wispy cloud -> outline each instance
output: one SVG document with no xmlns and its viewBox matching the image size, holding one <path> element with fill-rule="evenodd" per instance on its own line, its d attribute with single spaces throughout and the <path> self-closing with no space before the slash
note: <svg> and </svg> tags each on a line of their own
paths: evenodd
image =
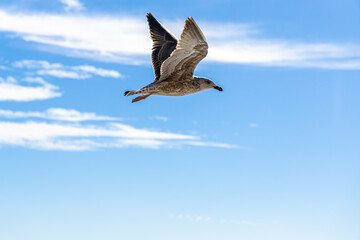
<svg viewBox="0 0 360 240">
<path fill-rule="evenodd" d="M 145 18 L 132 17 L 117 17 L 105 15 L 61 15 L 37 13 L 16 13 L 0 10 L 0 31 L 16 33 L 21 39 L 58 48 L 62 48 L 61 52 L 78 56 L 93 58 L 99 60 L 121 62 L 131 64 L 148 63 L 148 55 L 151 49 L 151 43 Z M 315 43 L 281 39 L 271 39 L 264 36 L 258 26 L 249 24 L 210 22 L 204 22 L 198 21 L 207 37 L 210 46 L 207 61 L 271 66 L 306 67 L 329 69 L 360 69 L 360 43 L 341 43 L 319 42 Z M 181 31 L 184 23 L 167 21 L 163 23 L 177 34 Z M 177 27 L 173 30 L 169 27 Z"/>
<path fill-rule="evenodd" d="M 179 214 L 173 215 L 175 214 L 170 214 L 170 218 L 172 219 L 185 220 L 193 222 L 211 222 L 212 220 L 212 218 L 211 217 L 198 215 L 192 214 Z"/>
<path fill-rule="evenodd" d="M 220 222 L 223 223 L 234 224 L 239 225 L 243 225 L 254 226 L 257 224 L 251 221 L 245 220 L 235 220 L 221 219 Z"/>
<path fill-rule="evenodd" d="M 68 71 L 56 69 L 47 69 L 45 70 L 39 70 L 38 69 L 37 74 L 42 75 L 46 75 L 58 78 L 64 78 L 79 79 L 83 79 L 90 78 L 90 75 L 85 73 L 80 73 L 72 71 Z"/>
<path fill-rule="evenodd" d="M 0 143 L 9 145 L 13 145 L 34 148 L 53 150 L 89 150 L 99 148 L 108 148 L 134 146 L 142 147 L 157 148 L 162 145 L 166 145 L 166 141 L 173 140 L 196 139 L 196 137 L 185 135 L 160 132 L 134 128 L 128 125 L 117 123 L 112 123 L 106 126 L 100 126 L 84 124 L 85 125 L 77 125 L 58 123 L 36 122 L 0 122 Z"/>
<path fill-rule="evenodd" d="M 72 109 L 55 108 L 51 108 L 43 112 L 31 112 L 15 111 L 0 109 L 0 117 L 13 118 L 38 118 L 54 120 L 65 121 L 75 122 L 86 121 L 108 121 L 121 120 L 120 118 L 116 118 L 107 116 L 100 116 L 94 113 L 84 112 L 80 112 L 76 110 Z"/>
<path fill-rule="evenodd" d="M 85 65 L 79 65 L 81 66 L 77 66 L 71 67 L 71 69 L 84 72 L 89 73 L 100 76 L 105 77 L 119 78 L 123 76 L 119 73 L 120 72 L 114 70 L 110 70 L 99 68 L 93 67 L 95 66 Z"/>
<path fill-rule="evenodd" d="M 4 79 L 0 77 L 0 101 L 28 101 L 41 100 L 53 98 L 61 96 L 61 93 L 57 91 L 58 87 L 48 83 L 41 78 L 27 78 L 23 80 L 21 85 L 14 77 L 8 77 Z"/>
<path fill-rule="evenodd" d="M 8 70 L 8 68 L 2 65 L 0 65 L 0 70 Z"/>
<path fill-rule="evenodd" d="M 104 148 L 119 148 L 128 147 L 155 148 L 165 147 L 170 148 L 185 146 L 197 146 L 227 148 L 227 145 L 223 143 L 214 143 L 203 141 L 198 136 L 143 129 L 136 128 L 132 126 L 118 122 L 119 118 L 104 116 L 100 116 L 94 113 L 82 112 L 71 109 L 49 109 L 43 112 L 31 112 L 4 110 L 0 110 L 0 117 L 25 119 L 25 121 L 0 121 L 0 145 L 17 146 L 29 148 L 48 150 L 79 151 L 93 150 Z M 84 121 L 107 121 L 95 124 L 81 123 Z M 49 121 L 38 121 L 30 120 L 30 118 L 41 118 Z"/>
<path fill-rule="evenodd" d="M 168 117 L 160 116 L 153 116 L 155 117 L 150 117 L 150 119 L 155 120 L 167 122 L 168 121 Z"/>
<path fill-rule="evenodd" d="M 250 123 L 247 125 L 251 128 L 255 128 L 258 127 L 258 124 L 256 123 Z"/>
<path fill-rule="evenodd" d="M 128 63 L 139 63 L 139 59 L 150 53 L 151 43 L 148 34 L 147 26 L 143 19 L 138 19 L 130 17 L 123 17 L 119 18 L 106 16 L 88 16 L 62 15 L 35 13 L 31 14 L 11 13 L 6 11 L 0 10 L 0 31 L 13 32 L 26 41 L 28 41 L 60 47 L 73 50 L 77 54 L 102 59 L 106 58 L 115 61 L 125 61 Z"/>
<path fill-rule="evenodd" d="M 278 40 L 272 40 L 266 39 L 262 40 L 249 38 L 241 40 L 221 43 L 215 43 L 213 48 L 209 52 L 209 60 L 214 61 L 218 61 L 231 63 L 250 64 L 269 66 L 300 67 L 306 67 L 326 69 L 342 69 L 347 70 L 356 69 L 360 69 L 360 46 L 353 44 L 341 44 L 319 43 L 300 43 L 292 41 Z"/>
<path fill-rule="evenodd" d="M 4 78 L 0 77 L 0 101 L 26 101 L 43 100 L 58 97 L 62 95 L 58 87 L 47 82 L 42 77 L 47 76 L 59 78 L 84 79 L 96 76 L 111 78 L 119 78 L 123 77 L 118 71 L 100 68 L 93 66 L 87 65 L 69 66 L 65 66 L 59 63 L 50 63 L 46 61 L 32 60 L 23 60 L 12 63 L 11 68 L 3 65 L 1 69 L 6 71 L 6 73 L 14 73 L 14 69 L 21 68 L 27 69 L 26 75 L 27 77 L 18 80 L 11 76 Z M 20 74 L 25 74 L 22 70 Z"/>
<path fill-rule="evenodd" d="M 192 141 L 188 141 L 187 144 L 192 144 L 190 145 L 196 146 L 213 147 L 225 148 L 232 149 L 239 148 L 243 149 L 243 147 L 241 146 L 230 144 L 225 143 L 211 142 Z"/>
<path fill-rule="evenodd" d="M 32 60 L 23 60 L 19 61 L 13 62 L 13 66 L 19 68 L 35 69 L 38 75 L 46 75 L 59 78 L 85 79 L 89 78 L 95 75 L 103 77 L 119 78 L 123 76 L 118 71 L 99 68 L 89 65 L 71 66 L 65 66 L 61 64 L 57 63 L 50 63 L 46 61 Z"/>
<path fill-rule="evenodd" d="M 246 220 L 234 220 L 222 219 L 218 219 L 208 216 L 199 215 L 195 214 L 184 214 L 180 213 L 182 214 L 171 214 L 169 215 L 170 219 L 175 219 L 181 221 L 186 221 L 200 223 L 219 223 L 226 224 L 247 225 L 252 226 L 256 225 L 254 222 Z"/>
<path fill-rule="evenodd" d="M 68 11 L 73 11 L 71 10 L 78 11 L 83 10 L 84 8 L 83 4 L 78 0 L 60 0 L 58 1 L 65 5 L 65 10 Z"/>
</svg>

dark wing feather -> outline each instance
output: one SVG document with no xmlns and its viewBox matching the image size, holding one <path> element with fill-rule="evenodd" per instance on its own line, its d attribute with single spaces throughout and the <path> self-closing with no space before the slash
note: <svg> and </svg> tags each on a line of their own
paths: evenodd
<svg viewBox="0 0 360 240">
<path fill-rule="evenodd" d="M 166 60 L 175 49 L 177 44 L 177 38 L 169 32 L 153 17 L 151 13 L 148 13 L 147 16 L 150 32 L 151 37 L 153 42 L 152 51 L 152 61 L 155 77 L 155 81 L 160 78 L 161 67 L 162 63 Z"/>
<path fill-rule="evenodd" d="M 207 53 L 208 47 L 205 37 L 200 29 L 191 16 L 185 22 L 185 26 L 175 50 L 172 53 L 170 57 L 165 60 L 161 67 L 161 76 L 159 81 L 163 81 L 172 76 L 185 74 L 191 76 L 192 76 L 197 65 L 202 59 L 206 57 Z"/>
</svg>

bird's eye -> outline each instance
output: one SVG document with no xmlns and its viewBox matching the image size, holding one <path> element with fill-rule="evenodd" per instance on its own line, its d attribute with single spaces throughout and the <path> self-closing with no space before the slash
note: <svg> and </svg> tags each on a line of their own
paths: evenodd
<svg viewBox="0 0 360 240">
<path fill-rule="evenodd" d="M 210 84 L 210 81 L 208 80 L 205 82 L 208 84 Z"/>
</svg>

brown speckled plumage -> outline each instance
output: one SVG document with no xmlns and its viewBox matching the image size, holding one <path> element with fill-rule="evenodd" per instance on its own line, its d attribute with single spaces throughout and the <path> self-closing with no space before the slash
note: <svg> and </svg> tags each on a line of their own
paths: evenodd
<svg viewBox="0 0 360 240">
<path fill-rule="evenodd" d="M 195 22 L 192 17 L 188 18 L 185 22 L 184 29 L 179 40 L 169 32 L 148 12 L 147 17 L 150 30 L 150 34 L 153 41 L 152 54 L 152 63 L 154 70 L 155 78 L 154 82 L 138 90 L 126 91 L 125 96 L 137 94 L 145 94 L 134 99 L 133 102 L 142 100 L 151 95 L 176 96 L 181 96 L 193 94 L 208 89 L 216 89 L 222 92 L 222 88 L 216 85 L 210 80 L 206 78 L 192 76 L 197 65 L 207 54 L 208 45 L 204 36 L 200 29 Z"/>
</svg>

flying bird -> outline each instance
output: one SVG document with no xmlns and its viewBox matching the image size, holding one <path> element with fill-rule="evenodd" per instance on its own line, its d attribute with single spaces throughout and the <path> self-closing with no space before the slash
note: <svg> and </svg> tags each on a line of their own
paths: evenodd
<svg viewBox="0 0 360 240">
<path fill-rule="evenodd" d="M 194 71 L 199 62 L 206 57 L 208 49 L 208 45 L 202 32 L 192 17 L 186 19 L 183 31 L 179 40 L 168 31 L 153 17 L 151 13 L 147 13 L 147 18 L 151 37 L 153 42 L 152 51 L 152 62 L 155 78 L 153 82 L 138 90 L 126 91 L 124 95 L 129 96 L 137 94 L 142 94 L 131 101 L 136 102 L 145 99 L 151 95 L 174 96 L 183 96 L 193 94 L 204 90 L 211 89 L 223 90 L 208 78 L 193 76 Z"/>
</svg>

